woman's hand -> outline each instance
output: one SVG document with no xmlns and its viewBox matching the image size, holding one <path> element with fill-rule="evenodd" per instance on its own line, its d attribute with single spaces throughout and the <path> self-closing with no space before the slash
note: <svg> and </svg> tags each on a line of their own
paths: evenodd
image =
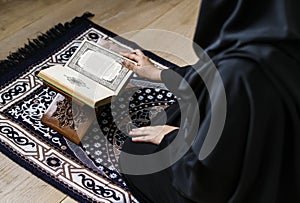
<svg viewBox="0 0 300 203">
<path fill-rule="evenodd" d="M 130 62 L 125 60 L 123 63 L 123 65 L 137 74 L 142 77 L 155 81 L 161 81 L 161 70 L 155 67 L 153 63 L 150 61 L 148 57 L 143 54 L 143 52 L 137 49 L 129 53 L 119 53 L 122 55 L 136 62 L 137 63 L 136 65 Z"/>
<path fill-rule="evenodd" d="M 171 126 L 167 125 L 163 125 L 159 126 L 150 126 L 138 128 L 134 129 L 129 132 L 129 135 L 132 136 L 132 141 L 135 142 L 149 142 L 155 144 L 160 144 L 165 135 L 174 130 L 178 129 L 178 127 Z"/>
</svg>

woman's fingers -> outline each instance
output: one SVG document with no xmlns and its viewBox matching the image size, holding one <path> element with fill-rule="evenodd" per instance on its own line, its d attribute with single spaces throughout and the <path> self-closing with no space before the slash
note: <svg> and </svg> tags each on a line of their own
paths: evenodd
<svg viewBox="0 0 300 203">
<path fill-rule="evenodd" d="M 152 135 L 150 130 L 149 132 L 149 127 L 142 127 L 140 128 L 134 129 L 129 132 L 129 134 L 132 138 L 132 141 L 135 142 L 153 142 L 153 135 Z"/>
<path fill-rule="evenodd" d="M 144 54 L 141 50 L 137 49 L 136 49 L 132 52 L 139 56 L 144 56 Z"/>
<path fill-rule="evenodd" d="M 132 136 L 132 141 L 135 142 L 150 142 L 154 144 L 159 144 L 164 136 L 163 130 L 164 126 L 146 126 L 148 127 L 143 127 L 134 129 L 131 131 L 130 131 L 129 135 Z"/>
<path fill-rule="evenodd" d="M 134 50 L 129 53 L 122 53 L 124 52 L 120 53 L 120 54 L 128 58 L 137 61 L 135 62 L 139 62 L 141 61 L 144 56 L 145 58 L 145 56 L 141 50 L 137 49 Z"/>
<path fill-rule="evenodd" d="M 121 55 L 128 58 L 137 62 L 139 62 L 140 58 L 139 56 L 134 53 L 120 53 Z"/>
<path fill-rule="evenodd" d="M 174 130 L 178 129 L 178 127 L 171 126 L 167 125 L 163 125 L 161 126 L 150 126 L 138 128 L 134 129 L 129 132 L 129 134 L 132 138 L 132 141 L 137 142 L 150 142 L 154 144 L 160 144 L 160 143 L 165 135 Z"/>
<path fill-rule="evenodd" d="M 142 77 L 155 81 L 161 81 L 161 70 L 155 67 L 154 65 L 147 56 L 145 56 L 141 50 L 135 50 L 130 53 L 119 53 L 125 57 L 130 59 L 136 62 L 136 64 L 132 63 L 129 62 L 131 61 L 127 61 L 123 62 L 123 65 L 129 69 L 136 73 L 141 77 Z"/>
<path fill-rule="evenodd" d="M 133 70 L 131 71 L 136 72 L 136 66 L 132 63 L 128 61 L 123 61 L 122 64 L 130 70 Z"/>
<path fill-rule="evenodd" d="M 132 140 L 134 142 L 150 142 L 156 144 L 158 143 L 154 143 L 153 140 L 154 140 L 153 137 L 145 136 L 141 136 L 139 137 L 133 137 Z"/>
<path fill-rule="evenodd" d="M 151 130 L 149 128 L 151 127 L 140 127 L 142 128 L 138 128 L 132 129 L 129 133 L 129 135 L 134 137 L 141 136 L 147 136 Z"/>
</svg>

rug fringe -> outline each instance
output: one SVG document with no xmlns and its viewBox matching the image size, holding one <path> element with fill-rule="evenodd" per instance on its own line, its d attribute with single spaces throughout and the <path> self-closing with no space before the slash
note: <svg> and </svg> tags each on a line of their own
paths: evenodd
<svg viewBox="0 0 300 203">
<path fill-rule="evenodd" d="M 95 15 L 89 12 L 85 12 L 82 16 L 78 17 L 75 17 L 71 22 L 67 22 L 63 24 L 60 23 L 56 25 L 52 28 L 50 29 L 44 34 L 39 35 L 36 39 L 28 40 L 28 42 L 24 47 L 20 48 L 15 52 L 10 54 L 5 60 L 1 60 L 0 62 L 0 66 L 1 72 L 7 68 L 11 68 L 15 66 L 27 58 L 31 55 L 35 53 L 42 48 L 46 47 L 49 43 L 65 34 L 69 29 L 77 25 L 81 19 L 86 19 L 90 18 L 94 16 Z"/>
</svg>

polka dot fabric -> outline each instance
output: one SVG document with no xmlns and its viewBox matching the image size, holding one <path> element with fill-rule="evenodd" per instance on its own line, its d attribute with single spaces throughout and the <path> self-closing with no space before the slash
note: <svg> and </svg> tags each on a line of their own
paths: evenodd
<svg viewBox="0 0 300 203">
<path fill-rule="evenodd" d="M 83 138 L 82 143 L 83 147 L 88 155 L 89 155 L 98 167 L 106 167 L 109 169 L 117 172 L 120 151 L 125 140 L 128 136 L 128 132 L 133 128 L 145 126 L 153 125 L 152 121 L 159 115 L 164 114 L 164 109 L 177 101 L 175 96 L 167 90 L 154 88 L 132 88 L 124 91 L 118 96 L 113 99 L 112 103 L 104 106 L 97 110 L 97 120 L 90 129 L 87 135 Z M 117 179 L 119 176 L 115 176 Z M 113 179 L 115 177 L 109 177 Z"/>
</svg>

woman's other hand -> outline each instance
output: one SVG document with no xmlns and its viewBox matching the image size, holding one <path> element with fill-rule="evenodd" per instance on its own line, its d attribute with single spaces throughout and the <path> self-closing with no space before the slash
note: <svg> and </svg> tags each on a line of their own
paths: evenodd
<svg viewBox="0 0 300 203">
<path fill-rule="evenodd" d="M 132 138 L 132 141 L 135 142 L 149 142 L 157 145 L 160 144 L 165 135 L 174 130 L 178 129 L 178 127 L 171 126 L 167 125 L 162 125 L 160 126 L 150 126 L 132 129 L 129 133 L 129 134 Z"/>
</svg>

